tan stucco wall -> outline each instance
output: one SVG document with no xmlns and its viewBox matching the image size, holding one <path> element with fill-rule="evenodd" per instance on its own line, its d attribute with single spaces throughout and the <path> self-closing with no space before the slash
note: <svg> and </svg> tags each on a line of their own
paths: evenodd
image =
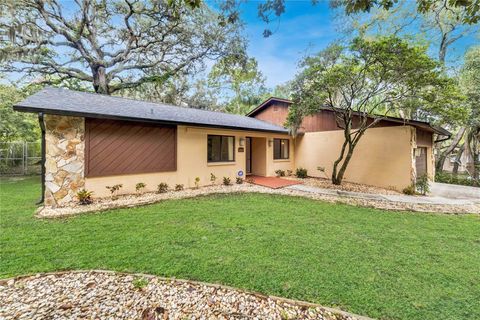
<svg viewBox="0 0 480 320">
<path fill-rule="evenodd" d="M 414 167 L 412 168 L 413 149 L 415 145 L 414 136 L 414 128 L 407 126 L 370 128 L 361 139 L 356 148 L 345 175 L 345 180 L 348 181 L 401 190 L 411 184 Z M 325 177 L 325 174 L 316 169 L 324 166 L 326 175 L 330 179 L 334 162 L 340 153 L 341 146 L 344 140 L 343 131 L 312 132 L 306 133 L 296 139 L 295 155 L 296 159 L 295 167 L 303 167 L 307 169 L 310 176 Z"/>
<path fill-rule="evenodd" d="M 261 137 L 266 139 L 260 152 L 265 151 L 266 157 L 265 172 L 269 175 L 275 175 L 274 171 L 280 168 L 287 170 L 293 170 L 294 166 L 293 161 L 293 148 L 290 152 L 291 159 L 279 163 L 273 161 L 273 143 L 269 144 L 268 141 L 276 137 L 284 139 L 287 135 L 269 133 L 214 129 L 184 126 L 178 126 L 177 137 L 177 170 L 173 172 L 152 173 L 90 178 L 85 178 L 85 188 L 94 192 L 94 197 L 102 197 L 110 195 L 106 187 L 116 184 L 124 184 L 119 194 L 126 193 L 134 193 L 136 183 L 141 182 L 147 184 L 146 191 L 155 191 L 159 183 L 165 182 L 172 188 L 177 184 L 182 184 L 186 187 L 195 187 L 195 177 L 200 177 L 200 185 L 211 185 L 210 176 L 212 172 L 217 178 L 216 183 L 221 184 L 224 176 L 229 177 L 234 184 L 238 171 L 246 172 L 246 152 L 238 152 L 240 138 L 251 137 Z M 235 161 L 222 163 L 207 163 L 207 134 L 228 135 L 235 135 Z M 242 148 L 246 148 L 245 141 Z"/>
</svg>

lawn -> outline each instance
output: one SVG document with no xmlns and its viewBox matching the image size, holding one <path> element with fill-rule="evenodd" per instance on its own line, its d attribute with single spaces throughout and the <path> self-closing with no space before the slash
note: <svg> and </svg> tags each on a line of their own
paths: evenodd
<svg viewBox="0 0 480 320">
<path fill-rule="evenodd" d="M 381 319 L 480 319 L 480 217 L 391 212 L 275 195 L 244 194 L 211 196 L 185 200 L 172 200 L 144 207 L 116 210 L 101 214 L 93 214 L 58 220 L 41 220 L 33 218 L 34 204 L 38 197 L 40 188 L 36 178 L 20 181 L 1 181 L 1 246 L 0 277 L 44 271 L 93 268 L 146 273 L 224 284 L 255 291 L 314 302 Z"/>
</svg>

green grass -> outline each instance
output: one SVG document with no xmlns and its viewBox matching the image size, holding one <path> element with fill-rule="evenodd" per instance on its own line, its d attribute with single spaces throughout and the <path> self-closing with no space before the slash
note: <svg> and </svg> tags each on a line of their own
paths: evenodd
<svg viewBox="0 0 480 320">
<path fill-rule="evenodd" d="M 290 197 L 252 194 L 221 195 L 185 200 L 172 200 L 149 206 L 80 216 L 59 220 L 41 220 L 33 218 L 34 203 L 39 194 L 38 181 L 31 178 L 20 182 L 1 181 L 1 246 L 0 277 L 44 271 L 93 268 L 146 273 L 224 284 L 251 290 L 338 307 L 356 313 L 383 319 L 480 319 L 480 217 L 388 212 Z"/>
</svg>

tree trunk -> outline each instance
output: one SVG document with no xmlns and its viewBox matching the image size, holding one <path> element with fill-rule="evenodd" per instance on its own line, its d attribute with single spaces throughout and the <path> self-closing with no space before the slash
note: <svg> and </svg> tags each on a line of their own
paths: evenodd
<svg viewBox="0 0 480 320">
<path fill-rule="evenodd" d="M 344 175 L 351 159 L 353 155 L 354 150 L 359 141 L 365 132 L 366 131 L 362 131 L 357 138 L 353 140 L 346 139 L 342 147 L 342 151 L 338 159 L 335 161 L 332 176 L 332 183 L 336 185 L 341 185 L 342 181 L 343 181 Z M 343 161 L 337 174 L 337 167 L 343 159 Z M 344 158 L 345 150 L 348 145 L 348 150 L 346 155 Z"/>
<path fill-rule="evenodd" d="M 458 171 L 460 162 L 460 160 L 465 149 L 465 143 L 461 145 L 457 154 L 455 158 L 455 160 L 452 172 L 454 176 L 456 176 L 458 175 Z"/>
<path fill-rule="evenodd" d="M 348 147 L 348 151 L 337 175 L 335 178 L 335 182 L 333 182 L 334 184 L 339 185 L 342 183 L 344 176 L 345 173 L 349 163 L 353 155 L 353 150 L 354 152 L 355 145 L 349 145 Z"/>
<path fill-rule="evenodd" d="M 93 83 L 94 89 L 96 93 L 105 94 L 109 95 L 110 94 L 108 85 L 107 80 L 105 67 L 99 65 L 92 67 L 93 81 Z"/>
<path fill-rule="evenodd" d="M 451 145 L 444 151 L 443 152 L 439 154 L 436 164 L 436 172 L 442 172 L 445 161 L 448 156 L 455 148 L 458 144 L 462 138 L 465 132 L 466 128 L 462 127 L 457 133 L 454 138 Z"/>
</svg>

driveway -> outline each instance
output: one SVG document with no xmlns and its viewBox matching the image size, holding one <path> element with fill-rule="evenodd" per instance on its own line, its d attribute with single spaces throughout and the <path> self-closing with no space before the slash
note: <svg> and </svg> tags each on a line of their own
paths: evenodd
<svg viewBox="0 0 480 320">
<path fill-rule="evenodd" d="M 430 188 L 430 193 L 432 196 L 449 198 L 452 199 L 465 199 L 476 200 L 480 201 L 480 187 L 474 187 L 442 183 L 438 183 L 434 182 L 436 183 L 431 183 Z"/>
</svg>

